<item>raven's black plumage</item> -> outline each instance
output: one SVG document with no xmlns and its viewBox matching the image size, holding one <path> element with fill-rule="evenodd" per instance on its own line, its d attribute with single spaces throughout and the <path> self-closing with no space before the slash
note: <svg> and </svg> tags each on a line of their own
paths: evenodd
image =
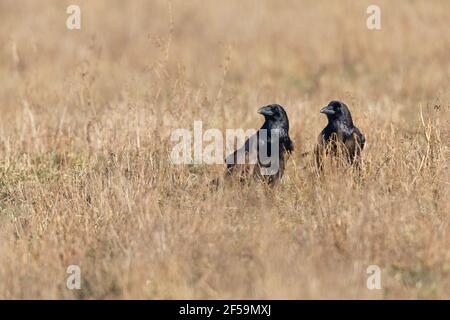
<svg viewBox="0 0 450 320">
<path fill-rule="evenodd" d="M 257 111 L 265 117 L 265 121 L 262 126 L 254 136 L 247 139 L 244 145 L 226 158 L 227 168 L 226 175 L 238 174 L 244 176 L 250 173 L 267 181 L 270 185 L 274 185 L 283 175 L 285 167 L 287 153 L 293 152 L 293 144 L 289 136 L 289 123 L 287 115 L 283 107 L 277 104 L 273 104 L 262 107 Z M 260 157 L 259 151 L 261 146 L 267 146 L 267 156 L 270 157 L 272 156 L 271 144 L 274 132 L 271 130 L 276 130 L 279 138 L 279 150 L 278 155 L 279 165 L 276 171 L 268 175 L 263 175 L 261 171 L 270 166 L 270 162 L 265 164 Z M 252 167 L 237 164 L 237 156 L 238 152 L 244 152 L 246 160 L 256 155 L 257 165 Z M 250 141 L 257 141 L 256 146 Z M 264 128 L 266 134 L 260 133 Z"/>
<path fill-rule="evenodd" d="M 316 147 L 316 162 L 321 170 L 323 166 L 323 156 L 327 153 L 335 156 L 338 152 L 338 145 L 342 146 L 341 151 L 350 164 L 356 163 L 359 167 L 360 159 L 360 154 L 365 144 L 365 137 L 353 123 L 350 111 L 345 103 L 338 101 L 331 101 L 328 105 L 319 111 L 328 117 L 328 125 L 323 129 L 318 138 L 318 144 Z"/>
</svg>

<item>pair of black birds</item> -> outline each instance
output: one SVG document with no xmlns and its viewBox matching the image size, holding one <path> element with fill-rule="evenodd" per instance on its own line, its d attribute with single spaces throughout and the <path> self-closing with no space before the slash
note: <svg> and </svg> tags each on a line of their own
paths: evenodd
<svg viewBox="0 0 450 320">
<path fill-rule="evenodd" d="M 274 185 L 283 175 L 287 158 L 294 150 L 293 143 L 289 136 L 289 122 L 288 117 L 283 107 L 277 104 L 272 104 L 261 108 L 257 111 L 264 116 L 265 121 L 262 127 L 257 131 L 256 136 L 250 137 L 241 148 L 237 150 L 226 158 L 227 168 L 226 175 L 233 175 L 237 173 L 242 177 L 250 173 L 249 167 L 236 164 L 239 152 L 246 154 L 247 160 L 250 152 L 257 152 L 257 166 L 253 166 L 253 174 L 260 177 L 271 185 Z M 360 165 L 361 153 L 365 144 L 365 138 L 358 128 L 354 125 L 350 111 L 348 107 L 345 103 L 338 101 L 331 101 L 328 105 L 319 111 L 328 117 L 328 124 L 322 131 L 318 138 L 318 142 L 315 148 L 316 165 L 320 171 L 323 169 L 324 155 L 341 156 L 344 160 L 350 164 Z M 278 169 L 272 174 L 261 175 L 261 170 L 270 165 L 266 162 L 262 161 L 258 151 L 261 146 L 265 146 L 267 155 L 271 159 L 271 154 L 272 130 L 276 130 L 278 134 L 275 138 L 279 139 L 278 159 Z M 252 141 L 258 141 L 256 148 L 252 148 Z M 262 130 L 267 130 L 263 135 Z"/>
</svg>

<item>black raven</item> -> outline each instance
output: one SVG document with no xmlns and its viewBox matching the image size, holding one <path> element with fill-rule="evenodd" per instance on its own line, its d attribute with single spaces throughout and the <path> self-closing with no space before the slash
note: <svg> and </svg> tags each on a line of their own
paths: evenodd
<svg viewBox="0 0 450 320">
<path fill-rule="evenodd" d="M 287 115 L 283 107 L 277 104 L 271 104 L 261 108 L 257 111 L 264 116 L 265 121 L 261 128 L 255 134 L 245 141 L 244 145 L 226 158 L 227 168 L 226 175 L 229 176 L 238 173 L 242 179 L 250 173 L 266 182 L 272 186 L 282 177 L 284 172 L 286 159 L 286 153 L 290 154 L 293 150 L 293 144 L 289 136 L 289 123 Z M 250 167 L 248 164 L 251 160 L 256 165 Z"/>
<path fill-rule="evenodd" d="M 355 163 L 359 169 L 360 162 L 360 154 L 365 144 L 365 137 L 356 126 L 354 126 L 350 112 L 346 104 L 339 101 L 331 101 L 328 105 L 319 111 L 328 117 L 328 125 L 323 129 L 318 138 L 318 144 L 316 147 L 316 163 L 321 170 L 323 167 L 323 158 L 324 154 L 330 154 L 336 156 L 340 150 L 349 164 Z"/>
</svg>

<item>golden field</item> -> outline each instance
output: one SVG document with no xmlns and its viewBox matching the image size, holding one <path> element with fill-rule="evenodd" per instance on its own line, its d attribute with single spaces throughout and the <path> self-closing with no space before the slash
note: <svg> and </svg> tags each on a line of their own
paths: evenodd
<svg viewBox="0 0 450 320">
<path fill-rule="evenodd" d="M 220 299 L 434 299 L 450 298 L 450 162 L 450 42 L 449 1 L 376 1 L 381 9 L 382 30 L 371 31 L 366 28 L 366 8 L 374 1 L 236 1 L 196 0 L 150 1 L 64 1 L 0 0 L 0 299 L 46 298 L 53 299 Z M 261 106 L 276 102 L 286 107 L 296 151 L 288 162 L 283 180 L 273 191 L 257 183 L 211 188 L 210 181 L 222 175 L 224 166 L 170 164 L 169 155 L 173 145 L 169 137 L 174 128 L 192 128 L 194 120 L 203 120 L 203 128 L 258 128 L 264 120 L 255 112 Z M 317 177 L 310 152 L 327 120 L 318 110 L 334 98 L 348 103 L 355 123 L 366 136 L 361 179 L 356 179 L 350 171 L 329 167 L 326 176 Z M 66 7 L 72 3 L 81 6 L 81 30 L 66 29 Z M 381 269 L 381 290 L 368 290 L 366 267 L 377 264 Z M 68 265 L 78 265 L 81 270 L 81 290 L 69 290 L 66 285 Z"/>
</svg>

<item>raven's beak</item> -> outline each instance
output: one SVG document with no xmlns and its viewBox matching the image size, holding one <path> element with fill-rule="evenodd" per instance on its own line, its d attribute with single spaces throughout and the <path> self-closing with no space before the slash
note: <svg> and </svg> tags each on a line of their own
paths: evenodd
<svg viewBox="0 0 450 320">
<path fill-rule="evenodd" d="M 273 116 L 274 114 L 274 112 L 273 112 L 271 107 L 267 106 L 263 107 L 258 110 L 258 113 L 263 115 L 266 116 Z"/>
<path fill-rule="evenodd" d="M 323 107 L 320 111 L 320 113 L 323 113 L 329 115 L 334 115 L 335 113 L 335 112 L 332 107 L 333 106 L 325 106 L 327 107 Z"/>
</svg>

